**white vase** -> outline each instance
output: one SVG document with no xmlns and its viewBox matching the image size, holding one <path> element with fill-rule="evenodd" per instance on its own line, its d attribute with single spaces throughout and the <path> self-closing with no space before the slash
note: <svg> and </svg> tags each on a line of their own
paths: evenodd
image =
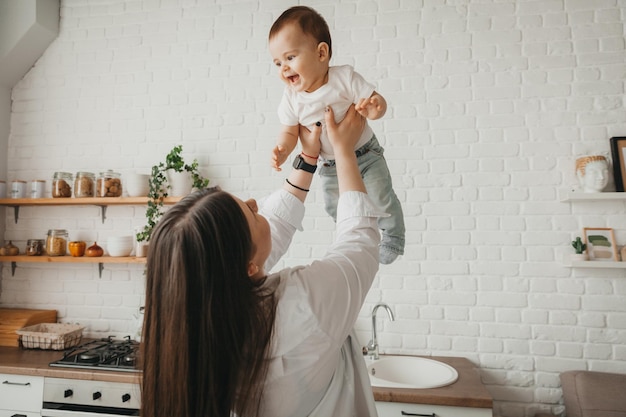
<svg viewBox="0 0 626 417">
<path fill-rule="evenodd" d="M 168 195 L 174 197 L 180 197 L 185 196 L 191 192 L 193 184 L 193 180 L 191 174 L 185 171 L 181 172 L 176 172 L 170 169 L 166 171 L 166 175 L 168 183 L 170 187 L 168 191 Z"/>
</svg>

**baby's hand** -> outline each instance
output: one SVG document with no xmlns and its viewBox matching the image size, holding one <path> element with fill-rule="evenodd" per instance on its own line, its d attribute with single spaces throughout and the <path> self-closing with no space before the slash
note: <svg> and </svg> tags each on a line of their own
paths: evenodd
<svg viewBox="0 0 626 417">
<path fill-rule="evenodd" d="M 368 119 L 373 120 L 377 119 L 383 116 L 385 111 L 385 105 L 383 100 L 380 95 L 375 94 L 369 98 L 364 98 L 360 99 L 356 104 L 355 109 L 364 117 Z"/>
<path fill-rule="evenodd" d="M 271 165 L 277 172 L 283 170 L 279 167 L 288 159 L 289 153 L 282 145 L 277 145 L 272 151 L 272 161 Z"/>
</svg>

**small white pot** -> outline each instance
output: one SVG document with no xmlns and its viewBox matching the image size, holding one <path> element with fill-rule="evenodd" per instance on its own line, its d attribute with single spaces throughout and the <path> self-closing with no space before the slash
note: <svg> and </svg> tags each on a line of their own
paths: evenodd
<svg viewBox="0 0 626 417">
<path fill-rule="evenodd" d="M 580 254 L 571 254 L 571 260 L 574 261 L 587 261 L 588 259 L 588 255 L 587 253 L 584 253 Z"/>
<path fill-rule="evenodd" d="M 180 197 L 188 195 L 191 192 L 193 184 L 193 180 L 190 173 L 185 171 L 181 172 L 176 172 L 172 170 L 167 170 L 166 173 L 167 180 L 170 188 L 167 195 L 174 197 Z"/>
<path fill-rule="evenodd" d="M 125 180 L 124 187 L 129 197 L 144 197 L 148 195 L 149 191 L 149 185 L 150 175 L 146 174 L 141 174 L 133 173 L 125 175 Z"/>
</svg>

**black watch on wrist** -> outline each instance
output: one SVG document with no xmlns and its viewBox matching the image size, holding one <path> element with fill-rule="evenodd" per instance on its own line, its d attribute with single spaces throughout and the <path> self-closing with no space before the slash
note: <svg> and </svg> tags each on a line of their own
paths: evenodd
<svg viewBox="0 0 626 417">
<path fill-rule="evenodd" d="M 300 154 L 298 154 L 294 159 L 293 164 L 293 168 L 298 169 L 300 169 L 310 173 L 315 173 L 317 168 L 317 165 L 313 165 L 306 163 Z"/>
</svg>

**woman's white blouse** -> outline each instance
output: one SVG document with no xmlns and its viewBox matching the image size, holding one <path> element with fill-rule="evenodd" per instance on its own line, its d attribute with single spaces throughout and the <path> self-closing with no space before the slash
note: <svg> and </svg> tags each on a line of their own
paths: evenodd
<svg viewBox="0 0 626 417">
<path fill-rule="evenodd" d="M 366 194 L 354 191 L 340 195 L 338 206 L 336 239 L 322 258 L 307 265 L 284 269 L 269 276 L 268 281 L 279 280 L 277 291 L 278 299 L 269 370 L 265 389 L 262 416 L 272 417 L 335 416 L 377 416 L 373 396 L 360 347 L 352 332 L 353 327 L 379 266 L 378 247 L 380 236 L 376 219 L 383 214 L 371 202 Z M 296 230 L 302 230 L 301 222 L 304 216 L 304 204 L 285 190 L 279 190 L 260 202 L 259 212 L 269 220 L 272 236 L 272 250 L 265 267 L 268 272 L 286 251 Z"/>
</svg>

